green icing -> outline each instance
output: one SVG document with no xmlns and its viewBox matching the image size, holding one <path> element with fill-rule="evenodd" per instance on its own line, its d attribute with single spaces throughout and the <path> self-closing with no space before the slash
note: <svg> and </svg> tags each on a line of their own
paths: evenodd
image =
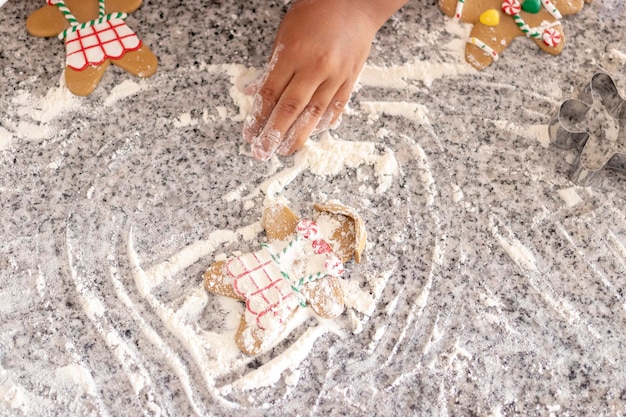
<svg viewBox="0 0 626 417">
<path fill-rule="evenodd" d="M 524 0 L 521 7 L 523 11 L 534 14 L 538 14 L 541 9 L 541 1 L 539 0 Z"/>
</svg>

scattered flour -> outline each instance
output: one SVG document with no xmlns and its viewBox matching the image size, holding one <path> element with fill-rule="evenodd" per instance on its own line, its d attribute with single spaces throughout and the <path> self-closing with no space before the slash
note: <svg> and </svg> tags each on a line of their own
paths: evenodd
<svg viewBox="0 0 626 417">
<path fill-rule="evenodd" d="M 6 129 L 4 127 L 0 126 L 0 151 L 4 150 L 9 148 L 13 141 L 13 135 Z"/>
<path fill-rule="evenodd" d="M 626 52 L 620 51 L 614 48 L 608 51 L 608 56 L 612 59 L 618 60 L 620 61 L 622 65 L 626 65 Z"/>
<path fill-rule="evenodd" d="M 168 259 L 144 271 L 132 243 L 132 229 L 128 239 L 128 252 L 134 268 L 136 291 L 160 318 L 162 323 L 184 346 L 197 366 L 211 395 L 224 405 L 232 405 L 223 397 L 234 389 L 248 390 L 271 385 L 283 378 L 288 385 L 296 385 L 300 378 L 299 365 L 309 354 L 318 338 L 329 332 L 343 334 L 337 323 L 320 319 L 282 353 L 253 371 L 244 374 L 233 382 L 221 387 L 216 386 L 216 379 L 242 368 L 253 359 L 239 352 L 232 337 L 242 310 L 239 302 L 223 302 L 221 310 L 227 315 L 228 329 L 222 334 L 201 330 L 196 321 L 203 314 L 209 298 L 201 287 L 188 295 L 178 310 L 158 299 L 156 288 L 173 279 L 199 260 L 220 257 L 214 252 L 222 243 L 254 239 L 263 230 L 259 221 L 233 231 L 216 229 L 205 240 L 189 245 Z M 282 198 L 282 190 L 304 171 L 323 177 L 341 174 L 347 168 L 357 169 L 364 165 L 372 165 L 378 185 L 374 192 L 384 194 L 399 175 L 399 168 L 394 151 L 376 142 L 352 142 L 340 140 L 325 131 L 317 142 L 309 141 L 295 157 L 293 166 L 286 168 L 276 165 L 276 172 L 258 188 L 270 199 Z M 428 86 L 437 78 L 475 71 L 465 63 L 440 64 L 416 62 L 388 68 L 365 66 L 360 78 L 361 86 L 401 88 L 418 79 Z M 359 332 L 372 314 L 393 271 L 388 271 L 369 278 L 370 287 L 362 289 L 348 281 L 344 289 L 353 332 Z M 226 65 L 205 66 L 207 71 L 229 75 L 232 84 L 230 95 L 239 112 L 233 114 L 225 107 L 216 108 L 219 117 L 235 122 L 244 120 L 251 107 L 251 96 L 246 93 L 246 86 L 260 76 L 260 70 L 239 65 Z M 146 370 L 139 366 L 137 372 L 130 372 L 138 363 L 117 333 L 103 330 L 102 335 L 122 365 L 136 393 L 151 385 Z M 374 118 L 382 114 L 403 117 L 420 124 L 429 124 L 427 107 L 416 103 L 402 102 L 370 102 L 359 103 Z M 56 371 L 58 378 L 81 387 L 86 394 L 95 391 L 92 377 L 87 369 L 78 364 L 71 364 Z M 73 276 L 83 300 L 83 308 L 96 326 L 102 326 L 106 307 L 82 286 L 83 279 L 73 272 Z M 427 204 L 431 204 L 436 189 L 426 153 L 414 142 L 413 155 L 421 169 L 421 178 L 430 194 Z M 113 89 L 104 104 L 110 105 L 141 90 L 142 85 L 129 80 Z M 253 190 L 242 196 L 245 186 L 225 193 L 225 201 L 244 201 L 248 210 L 255 206 L 248 198 L 256 194 Z M 416 300 L 411 319 L 419 315 L 428 302 L 432 281 L 432 276 Z M 189 381 L 188 372 L 179 360 L 170 357 L 166 362 L 182 381 Z M 198 122 L 188 113 L 183 113 L 172 123 L 178 127 L 190 126 Z M 310 317 L 307 309 L 300 309 L 290 326 L 298 326 Z M 376 331 L 372 343 L 377 344 L 387 331 L 384 326 Z M 162 344 L 144 321 L 143 333 L 150 334 L 156 345 Z M 120 280 L 116 282 L 118 294 L 126 294 Z M 394 299 L 386 308 L 393 312 L 398 301 Z M 366 182 L 371 180 L 362 171 L 358 180 Z M 432 260 L 437 263 L 440 250 L 436 247 Z M 524 253 L 519 247 L 509 243 L 510 250 Z M 193 403 L 193 395 L 186 382 L 187 395 Z M 463 199 L 459 188 L 454 198 Z"/>
<path fill-rule="evenodd" d="M 108 107 L 114 104 L 118 101 L 136 94 L 140 91 L 146 88 L 147 84 L 142 80 L 141 84 L 131 79 L 128 79 L 112 88 L 108 96 L 104 100 L 103 104 Z"/>
<path fill-rule="evenodd" d="M 30 412 L 30 406 L 31 400 L 27 391 L 18 385 L 9 383 L 8 382 L 0 385 L 0 401 L 12 409 L 21 411 L 24 415 L 28 415 Z"/>
<path fill-rule="evenodd" d="M 407 102 L 388 102 L 378 101 L 372 102 L 368 101 L 359 102 L 364 111 L 370 113 L 370 120 L 377 120 L 381 114 L 392 116 L 399 116 L 415 122 L 421 125 L 430 125 L 430 122 L 428 118 L 428 109 L 423 105 L 417 103 Z"/>
<path fill-rule="evenodd" d="M 43 140 L 49 137 L 54 133 L 54 129 L 53 129 L 47 125 L 41 124 L 32 123 L 25 121 L 20 121 L 17 128 L 17 133 L 19 137 L 29 140 L 36 141 Z"/>
<path fill-rule="evenodd" d="M 562 189 L 557 191 L 558 195 L 563 199 L 567 207 L 573 207 L 582 202 L 582 198 L 576 192 L 575 188 L 571 187 L 572 188 L 568 188 Z"/>
<path fill-rule="evenodd" d="M 81 389 L 83 393 L 88 394 L 93 396 L 97 394 L 97 389 L 92 376 L 88 369 L 83 365 L 76 363 L 72 363 L 63 367 L 57 368 L 55 375 L 60 384 L 75 386 Z"/>
<path fill-rule="evenodd" d="M 198 124 L 198 120 L 193 118 L 192 117 L 190 113 L 187 112 L 180 115 L 179 115 L 178 119 L 174 120 L 173 125 L 177 128 L 192 126 L 194 126 Z"/>
<path fill-rule="evenodd" d="M 508 239 L 499 233 L 497 226 L 492 225 L 492 233 L 500 245 L 514 262 L 524 269 L 534 272 L 537 272 L 537 263 L 535 258 L 531 251 L 521 243 L 518 239 L 514 237 L 511 231 L 507 229 Z"/>
<path fill-rule="evenodd" d="M 548 125 L 520 126 L 508 120 L 493 120 L 493 124 L 500 129 L 514 134 L 527 139 L 537 140 L 543 148 L 548 148 L 550 143 Z"/>
<path fill-rule="evenodd" d="M 80 109 L 82 105 L 81 99 L 72 94 L 66 87 L 64 83 L 64 75 L 62 73 L 60 85 L 50 89 L 44 97 L 32 97 L 31 93 L 23 92 L 15 96 L 12 101 L 14 105 L 18 106 L 17 114 L 23 117 L 27 117 L 36 122 L 44 124 L 56 119 L 60 116 L 71 111 L 76 111 Z"/>
<path fill-rule="evenodd" d="M 375 142 L 355 142 L 336 139 L 327 131 L 320 135 L 319 142 L 308 141 L 302 149 L 295 155 L 293 167 L 285 169 L 269 180 L 262 184 L 261 188 L 270 199 L 281 194 L 284 187 L 302 172 L 307 169 L 312 173 L 321 176 L 336 176 L 346 168 L 356 168 L 365 164 L 374 166 L 375 174 L 379 184 L 376 190 L 377 194 L 382 194 L 388 190 L 399 173 L 399 167 L 393 151 L 387 147 L 381 155 Z M 333 155 L 332 159 L 328 155 Z"/>
<path fill-rule="evenodd" d="M 435 80 L 450 76 L 454 76 L 464 74 L 474 73 L 477 71 L 466 63 L 461 61 L 454 63 L 435 63 L 427 61 L 418 61 L 414 62 L 386 67 L 367 65 L 362 70 L 358 79 L 358 88 L 362 86 L 398 89 L 403 89 L 407 87 L 411 81 L 419 81 L 423 82 L 425 86 L 430 87 Z"/>
</svg>

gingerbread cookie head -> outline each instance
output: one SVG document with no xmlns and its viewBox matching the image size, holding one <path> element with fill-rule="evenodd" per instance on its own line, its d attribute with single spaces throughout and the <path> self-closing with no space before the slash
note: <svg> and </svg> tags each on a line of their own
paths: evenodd
<svg viewBox="0 0 626 417">
<path fill-rule="evenodd" d="M 473 24 L 465 53 L 466 61 L 478 70 L 482 70 L 499 59 L 500 55 L 512 41 L 516 37 L 525 36 L 531 39 L 544 51 L 553 55 L 561 54 L 564 44 L 564 32 L 559 20 L 564 16 L 575 14 L 581 10 L 585 1 L 590 3 L 590 0 L 439 0 L 439 6 L 445 14 L 457 20 Z"/>
<path fill-rule="evenodd" d="M 338 203 L 324 205 L 315 205 L 316 215 L 313 220 L 299 218 L 288 207 L 281 205 L 270 206 L 263 212 L 263 224 L 269 241 L 257 251 L 214 263 L 204 274 L 205 288 L 210 292 L 231 297 L 245 302 L 245 307 L 236 336 L 236 342 L 243 353 L 256 354 L 269 348 L 283 335 L 287 324 L 298 308 L 309 306 L 319 315 L 326 318 L 338 317 L 344 309 L 343 295 L 338 277 L 343 273 L 344 263 L 353 257 L 359 262 L 366 243 L 366 235 L 362 220 L 355 210 Z"/>
<path fill-rule="evenodd" d="M 46 5 L 32 13 L 27 19 L 26 26 L 29 33 L 34 36 L 43 37 L 57 36 L 65 41 L 66 53 L 65 79 L 68 87 L 74 94 L 84 96 L 89 94 L 95 89 L 109 64 L 111 63 L 139 77 L 149 77 L 155 73 L 158 65 L 156 56 L 142 42 L 125 22 L 127 14 L 137 9 L 141 4 L 141 0 L 46 0 Z"/>
</svg>

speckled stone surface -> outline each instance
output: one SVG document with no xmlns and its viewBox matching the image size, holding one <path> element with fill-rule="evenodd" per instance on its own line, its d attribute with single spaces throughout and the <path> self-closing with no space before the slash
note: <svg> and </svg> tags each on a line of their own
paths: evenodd
<svg viewBox="0 0 626 417">
<path fill-rule="evenodd" d="M 367 68 L 388 79 L 361 83 L 341 124 L 331 133 L 337 141 L 373 142 L 372 160 L 391 154 L 399 169 L 383 189 L 374 162 L 342 166 L 336 174 L 326 176 L 305 168 L 281 190 L 297 212 L 307 213 L 312 202 L 337 198 L 361 211 L 369 233 L 369 245 L 361 265 L 347 264 L 347 278 L 373 299 L 373 309 L 365 313 L 351 308 L 333 323 L 339 331 L 322 333 L 306 354 L 270 386 L 219 391 L 258 368 L 267 369 L 319 322 L 309 318 L 274 349 L 256 358 L 239 358 L 236 366 L 216 376 L 204 365 L 217 363 L 214 344 L 191 344 L 184 336 L 223 333 L 229 316 L 220 297 L 206 294 L 198 308 L 186 304 L 201 286 L 201 274 L 218 254 L 250 249 L 263 240 L 262 234 L 214 246 L 157 285 L 141 287 L 141 274 L 223 230 L 236 230 L 258 223 L 264 196 L 262 184 L 294 165 L 293 156 L 264 163 L 250 159 L 240 136 L 239 106 L 231 96 L 235 76 L 244 68 L 262 68 L 270 50 L 274 32 L 286 7 L 281 1 L 147 1 L 127 21 L 159 58 L 160 68 L 154 77 L 142 81 L 111 66 L 96 91 L 87 98 L 70 97 L 61 85 L 64 55 L 61 40 L 33 38 L 25 32 L 24 19 L 43 2 L 10 0 L 0 8 L 0 237 L 0 416 L 278 415 L 575 416 L 626 414 L 626 178 L 622 172 L 604 172 L 592 187 L 578 187 L 567 178 L 575 153 L 548 144 L 547 125 L 561 103 L 576 94 L 597 70 L 609 71 L 626 98 L 626 3 L 622 0 L 599 0 L 563 20 L 567 44 L 561 56 L 550 57 L 525 38 L 516 40 L 497 63 L 479 74 L 460 63 L 460 35 L 445 29 L 447 20 L 433 2 L 413 1 L 389 21 L 376 38 Z M 401 113 L 382 109 L 389 102 L 403 102 Z"/>
</svg>

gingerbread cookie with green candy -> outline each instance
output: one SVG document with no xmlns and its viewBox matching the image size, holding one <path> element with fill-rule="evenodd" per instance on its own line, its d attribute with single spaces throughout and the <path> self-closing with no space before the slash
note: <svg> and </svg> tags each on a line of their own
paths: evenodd
<svg viewBox="0 0 626 417">
<path fill-rule="evenodd" d="M 314 220 L 301 219 L 285 205 L 277 204 L 264 209 L 262 221 L 268 241 L 258 251 L 216 262 L 209 267 L 204 274 L 204 286 L 208 292 L 233 298 L 244 302 L 245 306 L 235 338 L 240 351 L 249 354 L 258 354 L 268 349 L 280 338 L 297 309 L 310 306 L 315 313 L 324 318 L 336 318 L 343 312 L 344 304 L 339 278 L 343 271 L 343 264 L 354 257 L 358 264 L 366 244 L 366 234 L 362 219 L 355 210 L 338 202 L 325 205 L 314 205 L 316 214 Z"/>
<path fill-rule="evenodd" d="M 110 62 L 138 77 L 149 77 L 155 73 L 158 65 L 157 58 L 129 27 L 125 21 L 127 15 L 140 7 L 142 0 L 92 0 L 44 0 L 47 4 L 31 14 L 26 21 L 27 30 L 32 36 L 47 37 L 57 36 L 65 41 L 66 55 L 65 77 L 67 86 L 75 95 L 87 96 L 96 88 Z"/>
<path fill-rule="evenodd" d="M 439 7 L 447 15 L 456 20 L 473 24 L 465 51 L 466 61 L 478 70 L 482 70 L 498 59 L 500 55 L 512 41 L 516 37 L 525 36 L 531 39 L 544 51 L 553 55 L 560 54 L 564 46 L 564 32 L 559 20 L 564 16 L 575 14 L 581 10 L 585 2 L 589 3 L 592 0 L 439 0 Z"/>
</svg>

